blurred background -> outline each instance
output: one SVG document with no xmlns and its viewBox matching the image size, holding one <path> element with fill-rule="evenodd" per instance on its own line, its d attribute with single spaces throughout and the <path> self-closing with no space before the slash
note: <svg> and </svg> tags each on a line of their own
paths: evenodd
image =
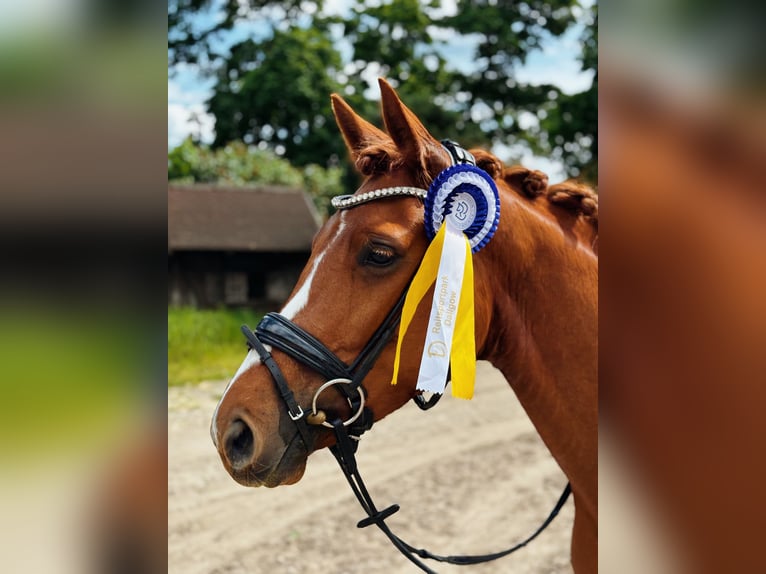
<svg viewBox="0 0 766 574">
<path fill-rule="evenodd" d="M 764 303 L 766 238 L 764 181 L 766 153 L 764 102 L 764 40 L 757 23 L 763 12 L 746 3 L 674 2 L 604 2 L 600 4 L 599 97 L 601 244 L 600 291 L 599 464 L 600 568 L 607 572 L 762 572 L 766 567 L 758 536 L 766 526 L 764 438 L 766 307 Z"/>
<path fill-rule="evenodd" d="M 387 2 L 346 0 L 327 1 L 230 2 L 173 0 L 169 1 L 169 75 L 168 142 L 172 149 L 169 177 L 208 181 L 217 176 L 193 163 L 191 155 L 219 149 L 218 166 L 228 143 L 251 145 L 263 162 L 267 151 L 302 171 L 311 164 L 327 171 L 331 192 L 355 182 L 332 117 L 328 94 L 341 93 L 361 115 L 381 126 L 377 77 L 385 77 L 437 138 L 452 138 L 469 146 L 491 146 L 503 161 L 533 163 L 556 179 L 580 175 L 595 183 L 597 175 L 597 82 L 597 9 L 592 1 L 483 2 L 392 0 Z M 218 172 L 218 179 L 236 180 L 244 174 Z"/>
<path fill-rule="evenodd" d="M 0 2 L 0 342 L 0 558 L 5 572 L 157 572 L 166 570 L 166 381 L 165 324 L 166 134 L 165 7 L 152 4 L 82 0 L 41 0 L 28 3 Z"/>
</svg>

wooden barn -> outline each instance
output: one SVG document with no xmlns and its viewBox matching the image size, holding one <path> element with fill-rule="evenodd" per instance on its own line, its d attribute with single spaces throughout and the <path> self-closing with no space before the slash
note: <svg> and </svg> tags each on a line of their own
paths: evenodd
<svg viewBox="0 0 766 574">
<path fill-rule="evenodd" d="M 242 188 L 207 185 L 172 185 L 168 186 L 168 303 L 174 306 L 184 305 L 204 308 L 226 306 L 274 307 L 283 303 L 289 295 L 309 257 L 312 240 L 320 225 L 320 219 L 310 198 L 302 190 L 273 186 Z"/>
</svg>

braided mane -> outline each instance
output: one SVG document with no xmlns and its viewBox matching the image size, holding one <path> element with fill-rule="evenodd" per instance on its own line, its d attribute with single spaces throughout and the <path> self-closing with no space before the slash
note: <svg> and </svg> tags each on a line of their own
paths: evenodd
<svg viewBox="0 0 766 574">
<path fill-rule="evenodd" d="M 583 216 L 588 222 L 589 220 L 597 231 L 598 228 L 598 196 L 593 189 L 582 183 L 572 180 L 570 180 L 548 187 L 547 198 L 550 203 L 568 210 L 578 215 Z"/>
<path fill-rule="evenodd" d="M 541 197 L 546 199 L 549 204 L 565 210 L 575 217 L 581 217 L 592 225 L 595 232 L 598 233 L 598 196 L 592 188 L 581 182 L 570 180 L 549 186 L 547 175 L 541 171 L 528 169 L 521 166 L 504 167 L 502 162 L 492 154 L 483 150 L 475 149 L 470 152 L 476 157 L 478 166 L 488 172 L 493 179 L 502 179 L 523 198 L 533 201 Z"/>
</svg>

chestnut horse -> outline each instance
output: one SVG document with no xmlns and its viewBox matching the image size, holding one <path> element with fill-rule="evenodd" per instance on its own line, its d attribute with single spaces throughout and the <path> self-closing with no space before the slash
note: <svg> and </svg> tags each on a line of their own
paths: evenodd
<svg viewBox="0 0 766 574">
<path fill-rule="evenodd" d="M 479 166 L 497 182 L 502 213 L 494 239 L 474 257 L 475 291 L 475 335 L 477 358 L 489 361 L 503 373 L 553 456 L 569 479 L 576 505 L 572 543 L 572 564 L 577 574 L 597 572 L 597 203 L 595 194 L 581 185 L 566 183 L 548 187 L 545 175 L 518 167 L 508 168 L 487 151 L 471 150 Z M 339 211 L 330 217 L 314 239 L 311 257 L 281 315 L 315 337 L 347 365 L 357 357 L 407 288 L 427 249 L 423 203 L 419 198 L 395 195 Z M 309 452 L 333 445 L 336 436 L 323 426 L 312 426 L 303 441 L 259 355 L 252 349 L 227 387 L 213 417 L 211 433 L 225 468 L 242 485 L 273 487 L 297 482 L 303 475 Z M 355 194 L 399 186 L 427 188 L 437 174 L 452 164 L 450 155 L 407 108 L 390 85 L 380 79 L 386 134 L 361 118 L 337 94 L 332 96 L 334 115 L 354 163 L 365 179 Z M 398 384 L 391 386 L 396 337 L 388 341 L 363 382 L 367 405 L 378 421 L 416 396 L 416 384 L 431 299 L 425 296 L 405 336 Z M 327 379 L 274 348 L 273 358 L 302 408 L 308 411 L 317 390 Z M 322 411 L 349 418 L 349 403 L 338 393 L 324 392 L 319 400 Z"/>
</svg>

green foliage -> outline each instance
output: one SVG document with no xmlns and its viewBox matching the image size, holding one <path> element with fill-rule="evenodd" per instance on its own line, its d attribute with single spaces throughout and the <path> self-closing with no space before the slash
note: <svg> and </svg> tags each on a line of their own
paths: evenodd
<svg viewBox="0 0 766 574">
<path fill-rule="evenodd" d="M 382 66 L 384 74 L 394 80 L 409 76 L 410 69 L 418 63 L 418 48 L 433 44 L 428 28 L 433 22 L 426 13 L 424 4 L 417 0 L 390 0 L 390 2 L 368 7 L 363 1 L 357 3 L 350 18 L 344 24 L 344 36 L 352 42 L 354 50 L 354 59 L 357 73 L 361 71 L 360 62 L 377 62 Z"/>
<path fill-rule="evenodd" d="M 243 139 L 246 143 L 265 142 L 280 155 L 284 155 L 297 165 L 324 162 L 333 155 L 337 158 L 343 153 L 343 143 L 326 125 L 331 115 L 329 93 L 340 91 L 340 85 L 333 80 L 341 66 L 340 57 L 327 34 L 319 29 L 292 27 L 285 31 L 275 31 L 273 37 L 260 43 L 248 39 L 232 47 L 231 54 L 219 71 L 218 82 L 208 103 L 209 110 L 216 118 L 216 137 L 214 146 L 236 139 Z"/>
<path fill-rule="evenodd" d="M 350 17 L 343 22 L 343 36 L 352 46 L 353 54 L 346 70 L 348 79 L 345 93 L 362 93 L 361 74 L 371 65 L 379 66 L 379 75 L 384 77 L 396 87 L 401 97 L 436 137 L 459 138 L 465 146 L 487 144 L 487 138 L 478 125 L 468 119 L 468 105 L 455 97 L 461 77 L 448 69 L 448 64 L 437 49 L 438 42 L 432 38 L 432 32 L 441 24 L 429 15 L 431 6 L 418 0 L 391 0 L 386 3 L 375 5 L 363 1 L 357 2 Z M 379 109 L 367 110 L 350 97 L 352 106 L 367 117 L 374 118 L 379 114 Z"/>
<path fill-rule="evenodd" d="M 230 31 L 238 20 L 258 15 L 265 18 L 266 9 L 275 9 L 283 11 L 286 21 L 291 21 L 301 16 L 306 6 L 321 6 L 321 2 L 310 2 L 302 0 L 168 0 L 168 50 L 169 64 L 174 65 L 182 63 L 200 64 L 204 65 L 220 57 L 216 43 L 220 43 L 221 36 Z M 215 23 L 204 25 L 209 21 L 200 16 L 212 16 L 209 20 Z"/>
<path fill-rule="evenodd" d="M 520 85 L 515 79 L 516 68 L 525 63 L 528 53 L 540 48 L 547 37 L 562 35 L 573 22 L 572 7 L 578 3 L 574 0 L 530 0 L 520 3 L 515 0 L 459 0 L 456 15 L 445 19 L 441 24 L 463 35 L 476 34 L 480 39 L 475 55 L 476 70 L 461 79 L 461 88 L 471 93 L 471 108 L 481 102 L 483 109 L 489 112 L 490 117 L 484 121 L 486 131 L 497 137 L 520 132 L 514 117 L 521 110 L 535 110 L 538 105 L 545 102 L 549 86 Z"/>
<path fill-rule="evenodd" d="M 466 146 L 527 141 L 534 151 L 562 160 L 571 175 L 595 178 L 597 155 L 596 82 L 581 94 L 567 95 L 552 85 L 528 85 L 517 82 L 517 71 L 531 52 L 541 49 L 547 39 L 565 33 L 574 23 L 579 0 L 458 0 L 455 15 L 441 16 L 439 0 L 356 0 L 347 16 L 326 16 L 322 1 L 208 0 L 171 0 L 169 16 L 169 57 L 171 64 L 197 61 L 216 73 L 218 81 L 207 107 L 216 119 L 216 147 L 236 138 L 255 145 L 262 142 L 297 165 L 337 165 L 346 155 L 331 119 L 328 94 L 340 92 L 359 113 L 375 122 L 378 108 L 364 97 L 363 73 L 373 70 L 390 80 L 407 103 L 435 136 L 457 138 Z M 271 34 L 232 45 L 229 52 L 210 49 L 210 39 L 231 28 L 239 20 L 257 15 L 271 24 Z M 478 39 L 473 57 L 475 67 L 469 74 L 455 69 L 441 54 L 450 41 Z M 590 21 L 581 40 L 583 70 L 597 70 L 597 6 L 590 8 Z M 195 26 L 195 18 L 206 10 L 217 10 L 218 24 L 204 31 Z M 518 121 L 520 112 L 530 112 L 538 119 L 531 128 L 521 128 Z M 348 183 L 350 166 L 344 164 Z M 277 13 L 284 17 L 270 20 Z"/>
<path fill-rule="evenodd" d="M 333 167 L 323 168 L 315 164 L 311 164 L 303 168 L 303 189 L 309 193 L 313 200 L 320 214 L 324 217 L 328 216 L 333 210 L 331 206 L 330 202 L 333 197 L 344 193 L 344 182 L 343 184 L 344 173 L 343 169 L 339 167 Z"/>
<path fill-rule="evenodd" d="M 175 181 L 206 183 L 219 183 L 238 186 L 245 185 L 270 184 L 298 186 L 303 183 L 302 173 L 286 161 L 275 156 L 273 152 L 250 147 L 241 142 L 233 142 L 221 148 L 212 149 L 207 146 L 196 144 L 189 138 L 168 153 L 168 179 Z"/>
<path fill-rule="evenodd" d="M 256 325 L 262 316 L 251 310 L 237 309 L 203 310 L 187 308 L 168 308 L 168 385 L 175 385 L 206 380 L 218 380 L 231 377 L 246 354 L 246 346 L 239 329 L 242 324 Z"/>
<path fill-rule="evenodd" d="M 70 448 L 97 445 L 109 432 L 114 433 L 136 403 L 136 391 L 150 388 L 162 374 L 144 372 L 142 359 L 146 353 L 146 325 L 124 311 L 59 306 L 31 300 L 27 303 L 17 301 L 3 305 L 0 332 L 2 371 L 0 379 L 0 449 L 5 461 L 9 455 L 39 458 L 39 445 L 44 444 L 60 455 Z M 41 345 L 41 334 L 50 330 L 52 325 L 57 333 L 54 344 Z"/>
<path fill-rule="evenodd" d="M 213 149 L 207 146 L 193 143 L 192 139 L 188 138 L 168 153 L 168 180 L 179 183 L 214 183 L 237 186 L 256 185 L 282 185 L 301 188 L 309 193 L 321 215 L 326 216 L 330 208 L 330 199 L 334 196 L 343 193 L 342 178 L 342 170 L 337 167 L 324 168 L 313 164 L 300 168 L 294 167 L 286 160 L 275 155 L 272 151 L 260 149 L 238 142 L 232 142 L 221 148 Z"/>
<path fill-rule="evenodd" d="M 598 138 L 592 127 L 597 126 L 597 107 L 598 103 L 597 86 L 595 81 L 590 90 L 572 95 L 560 94 L 557 100 L 557 105 L 552 107 L 540 122 L 542 132 L 545 136 L 531 140 L 532 147 L 542 153 L 548 153 L 554 158 L 563 162 L 570 172 L 587 181 L 597 182 Z"/>
<path fill-rule="evenodd" d="M 598 49 L 598 26 L 597 7 L 595 3 L 591 8 L 589 17 L 592 24 L 586 27 L 582 39 L 583 51 L 580 59 L 583 70 L 593 72 L 594 78 L 590 87 L 586 91 L 570 95 L 564 94 L 557 90 L 551 94 L 555 96 L 549 104 L 540 108 L 537 115 L 541 117 L 539 129 L 528 137 L 531 147 L 539 153 L 548 154 L 564 163 L 570 174 L 595 184 L 598 179 L 598 78 L 597 71 Z"/>
</svg>

